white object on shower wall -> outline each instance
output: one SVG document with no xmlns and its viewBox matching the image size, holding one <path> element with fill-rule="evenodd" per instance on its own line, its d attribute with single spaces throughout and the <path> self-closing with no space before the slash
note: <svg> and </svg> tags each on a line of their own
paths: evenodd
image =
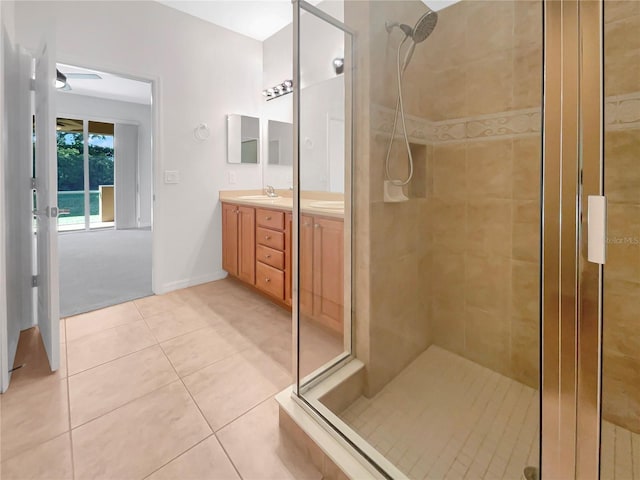
<svg viewBox="0 0 640 480">
<path fill-rule="evenodd" d="M 384 203 L 395 203 L 404 202 L 410 199 L 404 194 L 403 187 L 395 185 L 390 180 L 384 180 Z"/>
</svg>

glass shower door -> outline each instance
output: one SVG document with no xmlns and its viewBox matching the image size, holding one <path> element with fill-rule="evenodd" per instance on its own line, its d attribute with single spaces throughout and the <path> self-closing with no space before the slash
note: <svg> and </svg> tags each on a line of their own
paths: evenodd
<svg viewBox="0 0 640 480">
<path fill-rule="evenodd" d="M 611 0 L 604 2 L 604 189 L 608 204 L 607 255 L 603 276 L 602 313 L 602 425 L 600 479 L 605 480 L 629 480 L 640 479 L 640 2 Z"/>
<path fill-rule="evenodd" d="M 393 478 L 519 478 L 538 474 L 540 434 L 540 276 L 542 151 L 543 1 L 459 1 L 435 13 L 429 8 L 440 3 L 416 1 L 322 2 L 322 11 L 301 1 L 294 2 L 295 61 L 295 114 L 298 245 L 297 311 L 297 398 L 374 464 L 378 471 Z M 344 204 L 342 218 L 330 209 Z"/>
<path fill-rule="evenodd" d="M 298 211 L 298 276 L 297 331 L 300 344 L 298 359 L 298 383 L 301 389 L 351 353 L 351 236 L 351 127 L 350 56 L 351 40 L 349 32 L 344 30 L 341 20 L 344 10 L 343 2 L 325 2 L 322 10 L 304 4 L 310 10 L 299 12 L 299 66 L 294 79 L 297 103 L 295 117 L 298 159 L 295 175 L 298 187 L 296 194 Z"/>
</svg>

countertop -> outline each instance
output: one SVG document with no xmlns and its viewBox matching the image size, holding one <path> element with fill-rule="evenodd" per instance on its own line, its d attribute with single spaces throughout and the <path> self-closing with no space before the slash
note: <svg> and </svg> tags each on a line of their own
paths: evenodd
<svg viewBox="0 0 640 480">
<path fill-rule="evenodd" d="M 293 207 L 293 199 L 287 190 L 284 195 L 279 191 L 279 196 L 269 199 L 254 199 L 240 198 L 246 196 L 263 195 L 265 192 L 258 190 L 244 190 L 242 191 L 220 191 L 219 196 L 220 201 L 224 202 L 250 206 L 260 208 L 274 209 L 288 211 L 292 211 Z M 310 192 L 301 199 L 301 212 L 304 214 L 344 219 L 344 208 L 334 208 L 318 207 L 323 202 L 344 200 L 344 196 L 340 194 L 326 192 Z"/>
</svg>

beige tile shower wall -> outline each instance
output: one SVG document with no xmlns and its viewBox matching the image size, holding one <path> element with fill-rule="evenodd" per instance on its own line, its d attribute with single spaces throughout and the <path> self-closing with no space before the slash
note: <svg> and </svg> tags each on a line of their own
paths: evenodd
<svg viewBox="0 0 640 480">
<path fill-rule="evenodd" d="M 430 345 L 426 267 L 428 244 L 425 240 L 426 218 L 422 213 L 426 210 L 427 170 L 428 147 L 423 145 L 414 146 L 417 182 L 411 188 L 411 194 L 420 197 L 401 204 L 383 204 L 384 161 L 388 139 L 372 133 L 370 122 L 371 105 L 376 103 L 395 107 L 396 94 L 394 74 L 395 50 L 399 40 L 397 30 L 390 37 L 385 30 L 385 20 L 413 23 L 424 11 L 424 5 L 418 2 L 366 2 L 354 1 L 345 3 L 345 19 L 358 33 L 358 69 L 370 74 L 357 76 L 356 119 L 357 127 L 355 147 L 356 171 L 356 270 L 355 274 L 356 304 L 355 320 L 356 356 L 367 365 L 365 393 L 374 394 Z M 401 143 L 396 141 L 393 153 L 392 175 L 400 177 L 407 174 L 406 159 Z M 417 87 L 417 71 L 407 76 L 407 98 L 418 98 L 418 94 L 409 90 Z M 406 112 L 416 115 L 425 113 L 415 109 L 419 102 L 409 101 Z"/>
<path fill-rule="evenodd" d="M 540 165 L 540 135 L 441 144 L 414 146 L 418 173 L 409 190 L 411 201 L 399 204 L 383 204 L 384 160 L 389 137 L 372 131 L 369 118 L 372 103 L 393 109 L 396 100 L 395 49 L 402 37 L 397 30 L 389 35 L 383 26 L 388 19 L 411 25 L 427 10 L 419 1 L 370 2 L 347 2 L 346 20 L 358 23 L 360 68 L 369 75 L 360 75 L 359 86 L 368 90 L 359 92 L 356 107 L 359 126 L 370 130 L 357 133 L 356 160 L 367 166 L 356 167 L 356 190 L 368 187 L 356 209 L 357 236 L 368 255 L 361 251 L 356 276 L 356 356 L 366 356 L 368 396 L 374 394 L 433 342 L 535 387 L 538 380 L 538 217 Z M 419 45 L 403 80 L 407 113 L 432 122 L 471 117 L 541 106 L 541 12 L 539 2 L 462 2 L 441 11 L 437 28 L 425 42 Z M 406 174 L 406 158 L 398 141 L 392 155 L 394 176 Z"/>
<path fill-rule="evenodd" d="M 608 257 L 605 269 L 604 300 L 603 372 L 603 414 L 605 419 L 640 434 L 640 324 L 640 163 L 640 105 L 624 101 L 615 111 L 606 110 L 605 119 L 607 124 L 615 123 L 605 130 L 605 189 L 609 205 L 608 246 Z M 605 7 L 605 87 L 607 96 L 637 94 L 640 90 L 640 2 L 630 1 L 606 1 Z M 626 127 L 619 119 L 636 122 Z"/>
<path fill-rule="evenodd" d="M 429 270 L 433 286 L 433 297 L 429 319 L 434 343 L 533 387 L 538 385 L 539 318 L 538 309 L 539 250 L 540 135 L 511 136 L 433 145 L 433 188 L 429 197 L 428 222 L 433 235 L 432 260 Z M 425 49 L 425 64 L 429 66 L 427 82 L 431 86 L 421 100 L 431 121 L 462 119 L 541 106 L 542 58 L 542 14 L 540 2 L 526 1 L 463 1 L 441 12 L 438 25 Z"/>
</svg>

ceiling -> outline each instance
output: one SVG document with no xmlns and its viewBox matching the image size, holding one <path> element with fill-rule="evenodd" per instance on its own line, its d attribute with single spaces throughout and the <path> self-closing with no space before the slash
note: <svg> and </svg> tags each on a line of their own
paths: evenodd
<svg viewBox="0 0 640 480">
<path fill-rule="evenodd" d="M 213 1 L 191 0 L 156 0 L 162 4 L 252 38 L 263 41 L 280 30 L 292 21 L 292 0 L 217 0 Z M 313 0 L 309 3 L 316 4 L 321 0 Z"/>
<path fill-rule="evenodd" d="M 73 75 L 68 76 L 67 82 L 72 90 L 58 90 L 64 93 L 89 96 L 107 99 L 150 105 L 152 96 L 150 83 L 126 78 L 116 75 L 89 69 L 63 64 L 57 64 L 57 69 L 64 74 L 94 74 L 99 76 L 99 79 L 83 79 L 73 78 Z"/>
<path fill-rule="evenodd" d="M 264 41 L 287 25 L 292 22 L 292 0 L 155 0 L 160 3 L 201 19 L 260 41 Z M 431 10 L 440 10 L 460 0 L 422 0 Z M 307 0 L 314 5 L 318 5 L 322 0 Z M 344 0 L 323 0 L 326 2 L 341 2 Z"/>
</svg>

